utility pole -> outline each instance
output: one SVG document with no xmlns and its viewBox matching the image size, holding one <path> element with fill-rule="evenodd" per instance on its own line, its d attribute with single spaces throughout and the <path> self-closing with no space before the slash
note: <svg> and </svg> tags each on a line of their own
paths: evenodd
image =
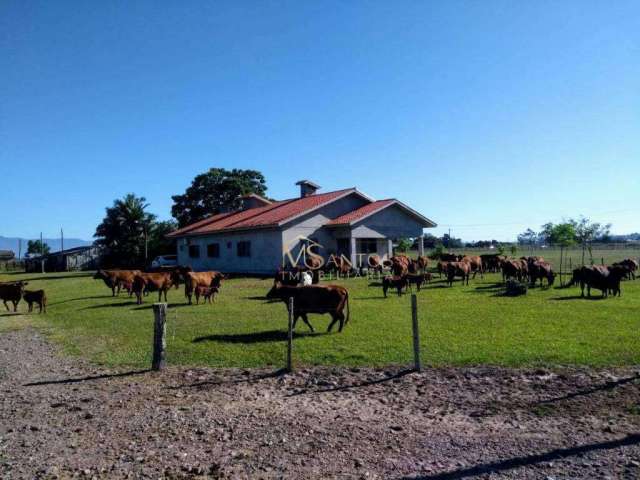
<svg viewBox="0 0 640 480">
<path fill-rule="evenodd" d="M 68 270 L 67 265 L 67 260 L 63 252 L 64 252 L 64 236 L 62 226 L 60 230 L 61 238 L 61 258 L 64 264 L 64 271 L 66 271 Z"/>
<path fill-rule="evenodd" d="M 45 273 L 44 258 L 44 246 L 42 232 L 40 232 L 41 252 L 41 273 L 43 274 Z"/>
<path fill-rule="evenodd" d="M 19 238 L 18 241 L 18 261 L 22 260 L 21 259 L 21 238 Z"/>
</svg>

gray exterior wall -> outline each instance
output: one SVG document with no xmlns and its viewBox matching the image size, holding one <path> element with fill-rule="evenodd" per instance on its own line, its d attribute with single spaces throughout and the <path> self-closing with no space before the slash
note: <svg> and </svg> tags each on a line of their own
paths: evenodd
<svg viewBox="0 0 640 480">
<path fill-rule="evenodd" d="M 282 234 L 280 230 L 274 229 L 255 230 L 243 232 L 185 237 L 177 239 L 177 248 L 178 264 L 191 266 L 195 271 L 204 271 L 213 270 L 231 273 L 272 274 L 278 269 L 282 250 Z M 237 245 L 238 241 L 251 241 L 251 257 L 237 257 Z M 220 243 L 220 254 L 218 258 L 208 258 L 207 245 L 211 243 Z M 200 245 L 200 258 L 190 258 L 188 245 Z"/>
<path fill-rule="evenodd" d="M 354 194 L 351 194 L 329 205 L 296 219 L 289 224 L 284 226 L 282 238 L 283 245 L 288 245 L 299 236 L 303 236 L 309 238 L 313 238 L 324 247 L 318 251 L 322 256 L 327 257 L 331 254 L 336 252 L 337 247 L 336 242 L 337 237 L 333 229 L 329 229 L 323 226 L 331 220 L 356 209 L 369 202 Z"/>
<path fill-rule="evenodd" d="M 417 237 L 422 235 L 424 227 L 418 221 L 396 205 L 393 205 L 362 220 L 353 225 L 352 230 L 353 237 L 360 238 L 385 238 L 396 239 L 402 237 Z"/>
</svg>

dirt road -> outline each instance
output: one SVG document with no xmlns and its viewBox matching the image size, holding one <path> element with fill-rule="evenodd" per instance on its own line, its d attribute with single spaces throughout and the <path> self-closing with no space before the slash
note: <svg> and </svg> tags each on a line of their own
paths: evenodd
<svg viewBox="0 0 640 480">
<path fill-rule="evenodd" d="M 320 478 L 418 478 L 425 479 L 512 478 L 516 479 L 640 478 L 640 368 L 600 370 L 579 369 L 529 370 L 487 368 L 429 369 L 420 374 L 403 374 L 397 369 L 306 369 L 294 375 L 275 376 L 265 371 L 255 371 L 170 368 L 160 374 L 136 371 L 105 371 L 75 359 L 64 358 L 36 332 L 29 330 L 0 334 L 0 477 L 7 478 Z"/>
</svg>

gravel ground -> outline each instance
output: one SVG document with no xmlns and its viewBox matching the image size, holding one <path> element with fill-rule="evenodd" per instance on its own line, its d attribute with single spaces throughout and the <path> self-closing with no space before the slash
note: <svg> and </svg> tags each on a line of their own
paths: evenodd
<svg viewBox="0 0 640 480">
<path fill-rule="evenodd" d="M 0 477 L 5 478 L 361 478 L 419 478 L 423 479 L 506 478 L 521 479 L 640 478 L 640 368 L 531 370 L 494 368 L 428 369 L 420 374 L 406 374 L 396 368 L 380 369 L 313 368 L 301 370 L 294 375 L 278 376 L 265 371 L 170 368 L 159 374 L 141 371 L 108 371 L 75 359 L 63 357 L 35 331 L 27 329 L 0 335 Z"/>
</svg>

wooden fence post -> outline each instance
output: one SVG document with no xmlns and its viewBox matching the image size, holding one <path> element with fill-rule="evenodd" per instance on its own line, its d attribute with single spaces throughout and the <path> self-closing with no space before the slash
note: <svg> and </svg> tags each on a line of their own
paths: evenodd
<svg viewBox="0 0 640 480">
<path fill-rule="evenodd" d="M 166 360 L 166 355 L 165 351 L 166 347 L 166 325 L 167 303 L 153 303 L 154 323 L 153 351 L 152 358 L 152 370 L 157 371 L 161 370 L 165 366 Z"/>
<path fill-rule="evenodd" d="M 420 347 L 419 332 L 418 318 L 417 311 L 417 299 L 416 294 L 412 294 L 411 297 L 412 322 L 413 338 L 414 362 L 414 367 L 415 371 L 420 372 L 421 370 Z"/>
<path fill-rule="evenodd" d="M 289 299 L 288 331 L 287 342 L 286 372 L 293 372 L 292 357 L 293 331 L 294 309 L 294 300 L 292 296 Z"/>
</svg>

